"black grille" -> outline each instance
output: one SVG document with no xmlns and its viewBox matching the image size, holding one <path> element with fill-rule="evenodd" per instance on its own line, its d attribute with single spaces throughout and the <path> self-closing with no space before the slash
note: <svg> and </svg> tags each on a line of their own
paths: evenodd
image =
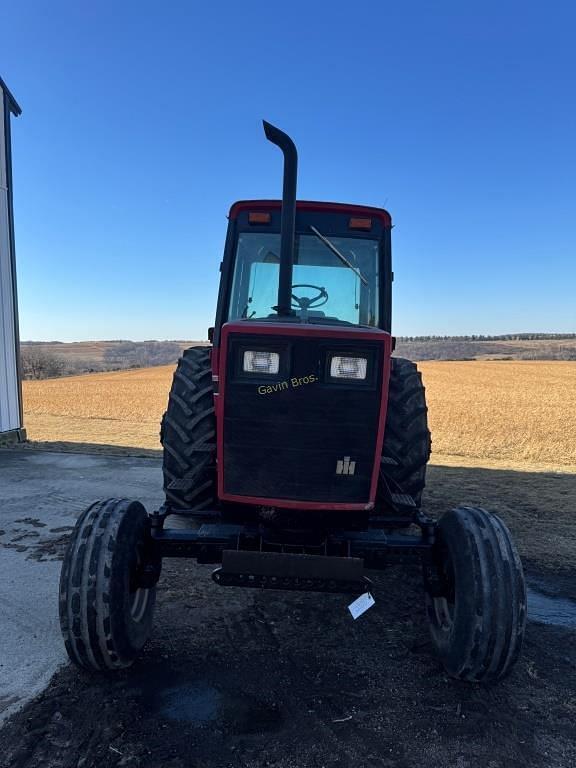
<svg viewBox="0 0 576 768">
<path fill-rule="evenodd" d="M 333 340 L 313 337 L 231 334 L 228 341 L 224 420 L 224 491 L 228 494 L 266 498 L 329 503 L 366 503 L 369 499 L 370 482 L 374 465 L 382 382 L 382 343 L 367 341 Z M 330 380 L 329 361 L 331 353 L 365 356 L 369 359 L 367 381 Z M 249 375 L 242 372 L 242 359 L 245 349 L 277 350 L 281 360 L 279 375 L 272 377 Z M 354 465 L 354 473 L 337 473 L 338 466 L 347 456 Z M 351 469 L 348 463 L 339 469 Z"/>
</svg>

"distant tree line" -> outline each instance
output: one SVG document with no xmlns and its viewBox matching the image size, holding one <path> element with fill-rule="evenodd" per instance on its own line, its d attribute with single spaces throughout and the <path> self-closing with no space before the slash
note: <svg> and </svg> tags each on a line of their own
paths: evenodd
<svg viewBox="0 0 576 768">
<path fill-rule="evenodd" d="M 396 354 L 414 360 L 473 360 L 480 357 L 504 360 L 576 360 L 576 333 L 521 333 L 517 334 L 448 336 L 398 336 Z M 70 375 L 174 364 L 186 343 L 174 341 L 153 341 L 135 342 L 123 340 L 97 342 L 106 345 L 101 357 L 85 359 L 70 353 L 68 344 L 61 342 L 24 342 L 21 346 L 21 364 L 23 379 L 44 379 Z M 58 352 L 45 348 L 59 346 Z M 529 342 L 541 342 L 536 345 Z"/>
<path fill-rule="evenodd" d="M 557 338 L 547 339 L 506 339 L 498 340 L 457 337 L 447 338 L 433 337 L 423 340 L 407 340 L 404 336 L 397 339 L 396 354 L 414 361 L 429 360 L 471 360 L 482 358 L 505 360 L 562 360 L 567 361 L 576 360 L 576 336 L 565 335 L 562 339 Z"/>
<path fill-rule="evenodd" d="M 102 359 L 83 359 L 67 352 L 67 344 L 60 342 L 50 342 L 50 346 L 61 345 L 62 351 L 57 353 L 50 349 L 46 349 L 47 342 L 26 342 L 20 346 L 21 371 L 24 379 L 43 379 L 80 374 L 173 364 L 178 360 L 183 347 L 181 343 L 170 341 L 147 341 L 143 342 L 117 341 L 105 348 Z"/>
<path fill-rule="evenodd" d="M 58 377 L 64 375 L 66 366 L 65 362 L 59 357 L 38 347 L 21 347 L 20 353 L 20 357 L 22 376 L 25 379 L 41 379 Z"/>
<path fill-rule="evenodd" d="M 139 342 L 123 341 L 107 348 L 104 353 L 104 360 L 109 370 L 164 365 L 177 361 L 181 351 L 181 345 L 175 342 L 167 341 L 153 341 Z"/>
<path fill-rule="evenodd" d="M 473 341 L 521 341 L 544 340 L 563 340 L 576 339 L 576 333 L 519 333 L 515 334 L 487 335 L 479 334 L 452 336 L 448 335 L 406 336 L 398 336 L 396 340 L 404 342 L 423 342 L 446 341 L 457 342 L 462 341 L 466 342 Z"/>
</svg>

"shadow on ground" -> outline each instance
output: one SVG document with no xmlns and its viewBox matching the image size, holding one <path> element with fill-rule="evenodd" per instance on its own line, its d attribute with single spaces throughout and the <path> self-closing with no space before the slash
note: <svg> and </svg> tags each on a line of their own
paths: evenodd
<svg viewBox="0 0 576 768">
<path fill-rule="evenodd" d="M 418 570 L 393 568 L 375 576 L 376 606 L 355 623 L 350 619 L 346 597 L 220 588 L 210 580 L 211 568 L 183 561 L 167 561 L 160 585 L 155 632 L 136 667 L 106 679 L 87 675 L 70 666 L 63 668 L 41 696 L 12 718 L 1 733 L 4 746 L 0 764 L 12 768 L 79 766 L 243 767 L 354 768 L 437 766 L 444 768 L 485 768 L 539 766 L 564 767 L 576 764 L 576 653 L 573 628 L 552 623 L 530 622 L 523 657 L 508 680 L 490 688 L 459 683 L 448 679 L 430 651 Z M 431 466 L 427 508 L 438 514 L 459 502 L 483 505 L 500 513 L 516 535 L 531 583 L 544 595 L 567 599 L 576 594 L 574 559 L 576 490 L 573 476 Z"/>
<path fill-rule="evenodd" d="M 545 569 L 573 571 L 576 567 L 576 475 L 546 472 L 532 472 L 432 465 L 429 469 L 425 503 L 428 510 L 438 516 L 451 507 L 460 504 L 478 505 L 500 514 L 510 528 L 524 560 Z"/>
<path fill-rule="evenodd" d="M 2 447 L 20 450 L 32 450 L 94 454 L 102 454 L 124 456 L 162 458 L 162 451 L 159 444 L 158 449 L 143 448 L 132 446 L 80 442 L 62 441 L 42 441 L 28 440 L 23 443 L 7 445 Z"/>
</svg>

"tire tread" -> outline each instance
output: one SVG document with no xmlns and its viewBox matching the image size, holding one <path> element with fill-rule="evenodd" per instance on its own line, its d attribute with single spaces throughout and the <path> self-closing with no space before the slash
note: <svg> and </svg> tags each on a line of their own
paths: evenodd
<svg viewBox="0 0 576 768">
<path fill-rule="evenodd" d="M 167 409 L 162 421 L 161 438 L 163 449 L 163 471 L 166 502 L 172 513 L 186 510 L 197 511 L 210 507 L 216 501 L 215 441 L 216 429 L 209 347 L 201 346 L 185 350 L 175 371 Z"/>
<path fill-rule="evenodd" d="M 122 499 L 108 499 L 95 502 L 82 513 L 77 522 L 66 551 L 61 571 L 59 591 L 59 609 L 61 629 L 69 658 L 77 665 L 86 669 L 99 672 L 127 667 L 132 663 L 139 648 L 135 648 L 133 653 L 120 652 L 119 643 L 122 638 L 115 636 L 112 612 L 115 607 L 111 600 L 112 581 L 114 577 L 113 556 L 127 556 L 126 552 L 118 554 L 120 525 L 141 524 L 147 514 L 140 503 Z M 153 589 L 150 596 L 148 620 L 151 624 L 155 593 Z"/>
<path fill-rule="evenodd" d="M 422 493 L 425 487 L 426 469 L 430 455 L 431 443 L 427 420 L 427 410 L 425 392 L 421 375 L 414 363 L 403 358 L 392 357 L 385 431 L 382 455 L 393 462 L 383 459 L 380 467 L 381 479 L 378 496 L 381 504 L 385 507 L 387 495 L 384 483 L 396 492 L 408 495 L 413 499 L 416 508 L 421 507 Z"/>
<path fill-rule="evenodd" d="M 526 592 L 522 564 L 508 528 L 500 517 L 479 507 L 463 506 L 449 511 L 439 520 L 438 536 L 447 548 L 453 563 L 456 576 L 456 605 L 454 613 L 454 625 L 449 633 L 442 633 L 435 621 L 431 598 L 427 597 L 432 641 L 448 673 L 454 677 L 471 682 L 494 682 L 507 676 L 520 656 L 526 621 Z"/>
</svg>

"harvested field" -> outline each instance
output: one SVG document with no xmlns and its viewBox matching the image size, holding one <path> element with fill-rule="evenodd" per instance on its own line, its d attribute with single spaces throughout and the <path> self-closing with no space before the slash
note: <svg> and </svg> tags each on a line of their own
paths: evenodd
<svg viewBox="0 0 576 768">
<path fill-rule="evenodd" d="M 503 462 L 509 465 L 540 464 L 551 468 L 576 467 L 576 362 L 492 361 L 453 362 L 423 362 L 419 364 L 426 384 L 434 452 L 435 456 L 453 456 Z"/>
<path fill-rule="evenodd" d="M 165 408 L 174 366 L 156 367 L 45 380 L 24 382 L 25 421 L 29 438 L 35 441 L 62 441 L 131 446 L 145 448 L 159 448 L 159 426 L 161 417 Z"/>
<path fill-rule="evenodd" d="M 576 469 L 576 362 L 465 361 L 459 362 L 428 361 L 419 364 L 427 389 L 435 462 L 449 464 L 470 462 L 490 466 L 512 467 L 530 465 L 534 468 L 570 471 Z M 47 380 L 24 382 L 25 421 L 30 439 L 34 441 L 61 441 L 155 449 L 159 448 L 158 430 L 171 382 L 173 366 L 158 367 Z"/>
</svg>

